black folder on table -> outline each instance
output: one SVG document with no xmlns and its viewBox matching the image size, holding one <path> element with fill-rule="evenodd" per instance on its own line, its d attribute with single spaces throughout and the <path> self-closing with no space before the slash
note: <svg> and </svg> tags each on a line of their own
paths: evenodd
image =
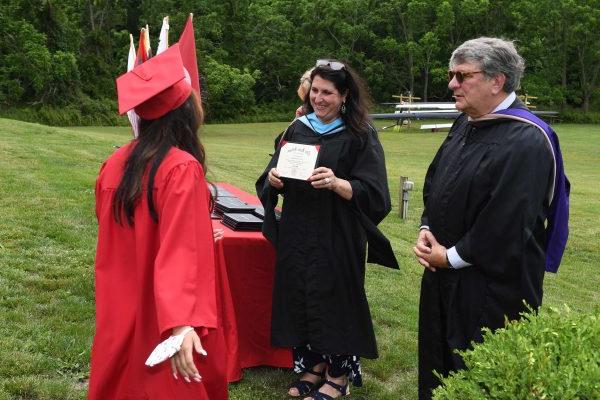
<svg viewBox="0 0 600 400">
<path fill-rule="evenodd" d="M 264 207 L 260 206 L 256 206 L 256 208 L 251 213 L 258 217 L 264 220 L 264 216 L 265 212 L 264 211 Z M 279 221 L 281 217 L 281 212 L 277 210 L 275 210 L 275 217 L 276 221 Z"/>
<path fill-rule="evenodd" d="M 232 213 L 250 213 L 254 210 L 256 206 L 246 204 L 246 203 L 236 197 L 225 197 L 216 199 L 214 210 L 217 214 Z"/>
<path fill-rule="evenodd" d="M 232 229 L 238 231 L 260 231 L 262 226 L 263 220 L 249 213 L 224 213 L 222 223 Z"/>
</svg>

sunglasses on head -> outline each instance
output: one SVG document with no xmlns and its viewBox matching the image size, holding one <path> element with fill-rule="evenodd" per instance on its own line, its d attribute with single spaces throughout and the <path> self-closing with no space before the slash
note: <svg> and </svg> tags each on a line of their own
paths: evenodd
<svg viewBox="0 0 600 400">
<path fill-rule="evenodd" d="M 315 67 L 327 67 L 335 71 L 344 70 L 346 69 L 346 67 L 343 63 L 336 61 L 332 61 L 324 59 L 320 59 L 316 61 Z"/>
<path fill-rule="evenodd" d="M 448 82 L 452 81 L 452 79 L 456 77 L 456 80 L 460 83 L 461 83 L 466 79 L 472 78 L 475 74 L 485 72 L 481 70 L 468 72 L 454 71 L 450 70 L 447 72 Z"/>
</svg>

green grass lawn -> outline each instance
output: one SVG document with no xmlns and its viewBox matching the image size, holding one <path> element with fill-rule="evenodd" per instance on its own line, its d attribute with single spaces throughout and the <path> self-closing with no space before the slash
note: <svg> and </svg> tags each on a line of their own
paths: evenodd
<svg viewBox="0 0 600 400">
<path fill-rule="evenodd" d="M 118 146 L 130 140 L 129 130 L 124 128 L 83 128 L 63 129 L 0 119 L 0 399 L 85 399 L 94 318 L 93 273 L 96 227 L 93 209 L 93 185 L 100 163 Z M 386 131 L 380 135 L 385 151 L 394 209 L 380 226 L 391 240 L 401 266 L 399 272 L 371 265 L 368 269 L 367 289 L 379 345 L 380 359 L 364 361 L 365 387 L 353 390 L 352 399 L 416 399 L 416 351 L 418 294 L 422 269 L 410 255 L 422 209 L 421 192 L 426 169 L 445 133 L 425 133 L 413 130 Z M 559 274 L 545 276 L 545 306 L 567 304 L 574 310 L 589 311 L 599 303 L 600 227 L 600 127 L 592 125 L 557 125 L 568 175 L 572 183 L 570 240 Z M 210 180 L 228 182 L 253 193 L 254 182 L 268 161 L 275 135 L 286 127 L 285 123 L 210 125 L 203 128 L 202 139 L 207 149 Z M 285 387 L 293 378 L 290 371 L 270 368 L 246 369 L 244 381 L 231 385 L 230 399 L 285 399 Z M 399 176 L 407 176 L 415 182 L 407 221 L 398 217 Z"/>
</svg>

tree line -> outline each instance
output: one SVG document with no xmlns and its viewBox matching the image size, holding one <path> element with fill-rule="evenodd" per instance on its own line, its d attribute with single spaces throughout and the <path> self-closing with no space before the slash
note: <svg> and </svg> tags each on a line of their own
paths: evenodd
<svg viewBox="0 0 600 400">
<path fill-rule="evenodd" d="M 376 102 L 392 101 L 392 95 L 409 92 L 428 101 L 450 100 L 446 77 L 448 60 L 452 50 L 465 40 L 480 36 L 498 36 L 514 40 L 528 65 L 520 92 L 539 97 L 536 103 L 560 109 L 600 110 L 600 0 L 199 0 L 3 0 L 0 4 L 0 104 L 5 108 L 73 107 L 83 113 L 116 113 L 114 78 L 126 70 L 130 33 L 134 34 L 136 46 L 140 28 L 149 24 L 152 46 L 155 50 L 163 16 L 170 16 L 170 43 L 177 41 L 188 13 L 193 12 L 200 74 L 209 119 L 222 120 L 250 113 L 296 102 L 295 93 L 300 75 L 318 58 L 329 57 L 345 60 L 366 79 Z"/>
</svg>

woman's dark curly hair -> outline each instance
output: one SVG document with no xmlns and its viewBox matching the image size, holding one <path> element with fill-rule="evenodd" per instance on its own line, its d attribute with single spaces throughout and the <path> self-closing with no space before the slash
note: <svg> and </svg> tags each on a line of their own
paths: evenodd
<svg viewBox="0 0 600 400">
<path fill-rule="evenodd" d="M 361 134 L 369 131 L 370 122 L 369 111 L 372 103 L 367 86 L 361 77 L 351 68 L 345 63 L 336 60 L 330 59 L 330 63 L 342 63 L 345 67 L 336 71 L 328 66 L 316 66 L 311 74 L 311 82 L 317 76 L 331 82 L 342 96 L 346 92 L 345 107 L 345 113 L 340 112 L 340 116 L 350 131 L 355 134 Z M 310 90 L 304 98 L 304 106 L 308 114 L 314 111 L 310 101 Z"/>
</svg>

